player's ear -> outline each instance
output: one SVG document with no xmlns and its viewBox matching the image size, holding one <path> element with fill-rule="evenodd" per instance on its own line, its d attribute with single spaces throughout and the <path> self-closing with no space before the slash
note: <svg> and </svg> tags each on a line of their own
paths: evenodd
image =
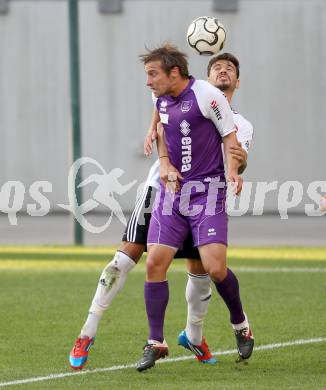
<svg viewBox="0 0 326 390">
<path fill-rule="evenodd" d="M 176 66 L 175 66 L 171 69 L 170 74 L 171 75 L 174 77 L 180 76 L 180 71 L 178 67 Z"/>
<path fill-rule="evenodd" d="M 240 87 L 240 79 L 238 79 L 236 85 L 236 89 L 239 89 Z"/>
</svg>

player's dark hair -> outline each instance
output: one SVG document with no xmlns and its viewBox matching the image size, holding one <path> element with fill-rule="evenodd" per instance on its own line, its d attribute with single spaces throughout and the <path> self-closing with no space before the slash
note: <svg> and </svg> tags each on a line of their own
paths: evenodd
<svg viewBox="0 0 326 390">
<path fill-rule="evenodd" d="M 169 43 L 166 43 L 160 47 L 151 50 L 147 49 L 148 52 L 139 56 L 140 59 L 145 65 L 150 62 L 157 61 L 161 61 L 161 67 L 168 76 L 174 67 L 178 67 L 181 77 L 184 79 L 189 78 L 187 55 L 183 52 L 179 51 L 177 47 Z"/>
<path fill-rule="evenodd" d="M 235 66 L 237 78 L 239 78 L 240 72 L 240 67 L 239 60 L 233 55 L 229 53 L 223 53 L 216 56 L 215 56 L 209 61 L 207 69 L 207 75 L 209 76 L 212 66 L 218 61 L 222 60 L 229 61 Z"/>
</svg>

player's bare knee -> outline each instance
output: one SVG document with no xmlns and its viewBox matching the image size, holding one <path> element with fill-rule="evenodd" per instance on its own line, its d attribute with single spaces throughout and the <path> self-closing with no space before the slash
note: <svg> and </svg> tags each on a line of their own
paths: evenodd
<svg viewBox="0 0 326 390">
<path fill-rule="evenodd" d="M 168 267 L 165 263 L 162 263 L 159 258 L 153 257 L 149 257 L 146 262 L 146 267 L 147 279 L 150 281 L 165 280 Z"/>
<path fill-rule="evenodd" d="M 123 252 L 129 256 L 136 263 L 138 262 L 144 252 L 145 248 L 146 247 L 142 244 L 125 241 L 121 242 L 121 243 L 119 247 L 119 251 Z"/>
<path fill-rule="evenodd" d="M 164 265 L 160 262 L 158 258 L 154 257 L 148 257 L 146 263 L 146 268 L 148 272 L 155 272 L 155 270 L 157 270 L 164 269 Z"/>
<path fill-rule="evenodd" d="M 208 271 L 210 277 L 213 281 L 218 282 L 222 282 L 225 278 L 227 275 L 227 269 L 225 265 L 219 264 L 213 264 Z"/>
</svg>

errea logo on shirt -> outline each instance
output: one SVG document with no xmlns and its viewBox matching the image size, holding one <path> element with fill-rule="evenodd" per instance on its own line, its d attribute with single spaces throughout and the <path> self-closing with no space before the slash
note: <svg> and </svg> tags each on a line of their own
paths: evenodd
<svg viewBox="0 0 326 390">
<path fill-rule="evenodd" d="M 167 109 L 166 108 L 168 103 L 166 102 L 168 101 L 163 100 L 160 104 L 160 111 L 162 112 L 166 112 Z"/>
<path fill-rule="evenodd" d="M 208 236 L 216 235 L 216 233 L 215 228 L 209 228 L 208 231 Z"/>
<path fill-rule="evenodd" d="M 181 172 L 186 172 L 190 170 L 191 169 L 192 153 L 192 144 L 191 146 L 192 141 L 191 137 L 188 136 L 191 130 L 190 128 L 190 124 L 185 120 L 183 120 L 180 124 L 180 130 L 183 135 L 185 135 L 181 138 L 182 160 Z"/>
</svg>

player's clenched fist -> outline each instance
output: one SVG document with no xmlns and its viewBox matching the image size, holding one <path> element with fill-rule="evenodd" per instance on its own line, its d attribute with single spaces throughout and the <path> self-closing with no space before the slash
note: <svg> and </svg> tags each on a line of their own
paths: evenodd
<svg viewBox="0 0 326 390">
<path fill-rule="evenodd" d="M 164 158 L 160 158 L 160 177 L 161 181 L 165 184 L 167 191 L 172 192 L 178 192 L 180 189 L 180 182 L 183 178 L 180 173 L 170 162 L 168 157 L 162 157 Z"/>
</svg>

